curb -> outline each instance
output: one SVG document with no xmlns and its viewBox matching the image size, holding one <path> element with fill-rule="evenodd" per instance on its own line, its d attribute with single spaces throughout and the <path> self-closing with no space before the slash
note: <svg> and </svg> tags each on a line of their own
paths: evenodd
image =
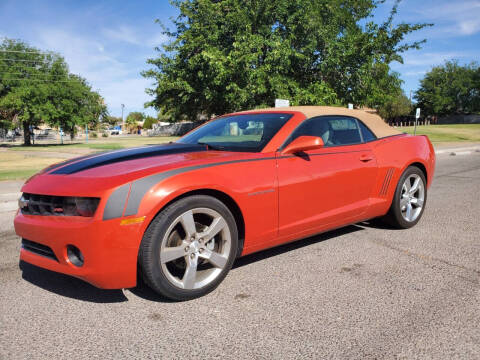
<svg viewBox="0 0 480 360">
<path fill-rule="evenodd" d="M 468 155 L 474 153 L 480 153 L 480 146 L 474 146 L 472 147 L 454 148 L 450 148 L 438 150 L 435 150 L 435 154 L 438 155 L 444 154 L 448 154 L 452 156 L 461 155 Z"/>
</svg>

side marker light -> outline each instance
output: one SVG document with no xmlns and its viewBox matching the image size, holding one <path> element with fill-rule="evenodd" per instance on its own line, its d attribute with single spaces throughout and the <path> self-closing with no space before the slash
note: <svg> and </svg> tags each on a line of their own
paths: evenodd
<svg viewBox="0 0 480 360">
<path fill-rule="evenodd" d="M 144 217 L 130 218 L 121 220 L 120 225 L 126 225 L 142 223 L 145 220 L 146 216 L 142 216 Z"/>
</svg>

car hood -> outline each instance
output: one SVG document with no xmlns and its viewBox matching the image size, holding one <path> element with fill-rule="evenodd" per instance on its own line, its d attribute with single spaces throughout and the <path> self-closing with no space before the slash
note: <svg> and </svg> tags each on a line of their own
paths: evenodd
<svg viewBox="0 0 480 360">
<path fill-rule="evenodd" d="M 100 196 L 104 191 L 146 176 L 182 167 L 200 165 L 208 163 L 222 162 L 261 156 L 257 153 L 245 153 L 208 150 L 207 146 L 202 145 L 173 143 L 164 145 L 154 145 L 94 154 L 72 159 L 61 163 L 50 166 L 28 180 L 22 188 L 23 192 L 48 195 L 69 196 Z"/>
</svg>

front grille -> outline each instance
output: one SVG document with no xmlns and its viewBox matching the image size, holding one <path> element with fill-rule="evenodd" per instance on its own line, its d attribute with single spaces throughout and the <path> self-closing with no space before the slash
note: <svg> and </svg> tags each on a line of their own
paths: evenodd
<svg viewBox="0 0 480 360">
<path fill-rule="evenodd" d="M 96 198 L 86 198 L 44 195 L 24 193 L 19 201 L 19 206 L 21 210 L 22 214 L 32 215 L 55 216 L 93 216 L 100 199 Z M 84 205 L 87 201 L 91 207 L 86 212 L 83 207 L 79 209 L 79 203 Z"/>
<path fill-rule="evenodd" d="M 23 239 L 22 240 L 22 248 L 28 251 L 48 258 L 54 260 L 58 262 L 58 260 L 53 251 L 51 248 L 45 245 L 34 242 L 29 240 Z"/>
</svg>

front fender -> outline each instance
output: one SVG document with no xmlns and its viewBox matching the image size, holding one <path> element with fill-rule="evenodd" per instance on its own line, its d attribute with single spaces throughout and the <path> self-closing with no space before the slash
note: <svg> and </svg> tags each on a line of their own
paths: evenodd
<svg viewBox="0 0 480 360">
<path fill-rule="evenodd" d="M 277 236 L 278 218 L 278 197 L 276 181 L 276 159 L 267 159 L 263 161 L 257 161 L 216 166 L 180 173 L 165 179 L 151 186 L 142 198 L 136 213 L 130 216 L 139 217 L 145 216 L 144 231 L 158 213 L 171 202 L 189 192 L 208 190 L 213 190 L 225 194 L 232 199 L 240 210 L 245 224 L 245 239 L 244 244 L 245 248 L 271 241 Z M 132 186 L 130 197 L 134 196 L 134 186 Z"/>
</svg>

